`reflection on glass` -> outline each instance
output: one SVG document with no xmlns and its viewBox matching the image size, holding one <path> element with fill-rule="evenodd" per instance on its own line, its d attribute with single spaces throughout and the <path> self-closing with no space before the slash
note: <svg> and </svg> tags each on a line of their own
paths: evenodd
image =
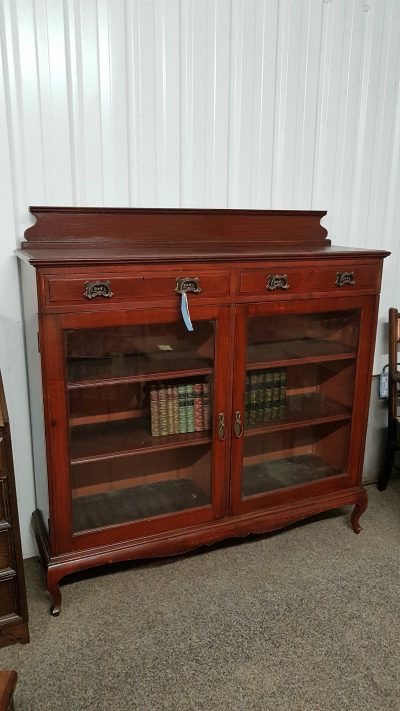
<svg viewBox="0 0 400 711">
<path fill-rule="evenodd" d="M 242 482 L 242 496 L 246 497 L 267 492 L 286 487 L 299 485 L 340 474 L 346 470 L 347 462 L 350 424 L 335 423 L 301 428 L 290 431 L 286 430 L 272 433 L 265 432 L 245 439 L 243 475 Z"/>
<path fill-rule="evenodd" d="M 359 323 L 359 311 L 353 311 L 307 314 L 274 315 L 249 319 L 248 333 L 247 361 L 249 368 L 258 367 L 264 362 L 267 366 L 301 360 L 325 361 L 355 355 L 358 341 Z"/>
<path fill-rule="evenodd" d="M 176 512 L 191 508 L 211 504 L 211 453 L 209 443 L 191 447 L 160 452 L 156 451 L 131 457 L 124 457 L 97 461 L 95 466 L 91 461 L 72 466 L 73 526 L 75 532 L 128 522 Z"/>
<path fill-rule="evenodd" d="M 189 333 L 181 323 L 153 324 L 69 331 L 65 332 L 65 343 L 70 425 L 70 446 L 73 517 L 73 528 L 75 532 L 173 513 L 211 503 L 211 426 L 214 349 L 214 322 L 196 322 L 194 333 Z"/>
<path fill-rule="evenodd" d="M 360 314 L 358 310 L 327 313 L 279 315 L 249 319 L 245 392 L 244 396 L 245 426 L 244 462 L 241 494 L 245 497 L 326 478 L 346 471 L 355 377 L 355 360 L 357 352 Z"/>
</svg>

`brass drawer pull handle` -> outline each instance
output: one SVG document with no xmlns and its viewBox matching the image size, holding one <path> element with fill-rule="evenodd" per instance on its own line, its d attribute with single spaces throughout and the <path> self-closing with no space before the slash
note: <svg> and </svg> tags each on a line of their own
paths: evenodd
<svg viewBox="0 0 400 711">
<path fill-rule="evenodd" d="M 107 298 L 111 298 L 114 294 L 111 289 L 110 284 L 111 284 L 110 280 L 103 281 L 100 280 L 92 282 L 88 281 L 85 283 L 86 289 L 85 287 L 84 297 L 88 299 L 92 299 L 96 297 L 101 296 Z"/>
<path fill-rule="evenodd" d="M 225 439 L 225 424 L 224 413 L 219 413 L 218 418 L 218 436 L 221 441 Z"/>
<path fill-rule="evenodd" d="M 288 282 L 288 278 L 286 274 L 281 275 L 278 274 L 274 275 L 268 275 L 267 280 L 266 289 L 270 291 L 275 291 L 273 290 L 281 289 L 286 290 L 290 288 Z"/>
<path fill-rule="evenodd" d="M 176 280 L 176 286 L 175 290 L 178 294 L 187 293 L 200 293 L 202 290 L 199 284 L 199 277 L 185 278 L 178 277 Z"/>
<path fill-rule="evenodd" d="M 356 283 L 354 272 L 338 272 L 337 271 L 335 284 L 339 287 L 346 286 L 354 286 Z"/>
<path fill-rule="evenodd" d="M 241 412 L 236 410 L 235 414 L 234 427 L 234 433 L 237 438 L 241 438 L 243 434 L 243 425 L 241 421 Z"/>
</svg>

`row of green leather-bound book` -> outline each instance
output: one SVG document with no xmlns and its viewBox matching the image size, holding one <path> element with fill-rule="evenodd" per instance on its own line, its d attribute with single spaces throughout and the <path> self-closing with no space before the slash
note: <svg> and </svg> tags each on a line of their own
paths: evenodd
<svg viewBox="0 0 400 711">
<path fill-rule="evenodd" d="M 208 382 L 168 384 L 160 382 L 151 384 L 150 392 L 151 435 L 155 437 L 176 434 L 184 434 L 203 431 L 210 429 L 210 415 L 209 386 Z"/>
<path fill-rule="evenodd" d="M 277 369 L 259 370 L 247 373 L 246 378 L 245 401 L 245 424 L 250 426 L 265 422 L 274 421 L 284 418 L 286 414 L 286 368 L 281 368 Z"/>
</svg>

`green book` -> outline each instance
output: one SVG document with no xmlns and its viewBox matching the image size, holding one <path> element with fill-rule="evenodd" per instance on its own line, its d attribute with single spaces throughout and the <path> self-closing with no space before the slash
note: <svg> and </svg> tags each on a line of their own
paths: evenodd
<svg viewBox="0 0 400 711">
<path fill-rule="evenodd" d="M 258 399 L 258 376 L 255 372 L 250 375 L 250 403 L 249 422 L 250 426 L 255 425 L 257 421 Z"/>
<path fill-rule="evenodd" d="M 180 427 L 179 408 L 179 391 L 177 386 L 173 386 L 173 409 L 174 429 L 174 433 L 179 435 L 180 431 Z"/>
<path fill-rule="evenodd" d="M 194 388 L 193 384 L 186 384 L 186 397 L 187 419 L 187 429 L 188 433 L 195 432 L 195 421 L 194 398 Z"/>
<path fill-rule="evenodd" d="M 264 410 L 265 388 L 265 372 L 259 372 L 257 379 L 257 412 L 256 419 L 257 423 L 262 423 L 264 420 Z"/>
</svg>

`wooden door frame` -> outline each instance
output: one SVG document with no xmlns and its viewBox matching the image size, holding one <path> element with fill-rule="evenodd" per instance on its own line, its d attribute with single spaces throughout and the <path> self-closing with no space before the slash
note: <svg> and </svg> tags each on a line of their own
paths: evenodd
<svg viewBox="0 0 400 711">
<path fill-rule="evenodd" d="M 74 550 L 110 544 L 120 541 L 122 537 L 126 540 L 160 533 L 218 519 L 226 515 L 228 507 L 228 478 L 230 435 L 231 344 L 231 308 L 227 305 L 191 305 L 192 320 L 215 320 L 215 347 L 212 454 L 212 501 L 210 506 L 125 524 L 106 527 L 87 532 L 72 534 L 72 506 L 69 455 L 67 393 L 63 332 L 68 329 L 102 328 L 140 324 L 176 322 L 181 317 L 179 307 L 161 307 L 149 304 L 147 310 L 128 308 L 116 311 L 49 314 L 40 316 L 40 343 L 44 388 L 44 410 L 46 426 L 46 440 L 50 518 L 52 522 L 50 529 L 51 555 L 55 556 Z M 218 412 L 225 413 L 226 433 L 224 441 L 218 438 Z"/>
<path fill-rule="evenodd" d="M 289 487 L 242 499 L 242 477 L 244 438 L 232 437 L 230 476 L 230 496 L 229 509 L 230 515 L 245 514 L 327 493 L 361 484 L 363 459 L 371 384 L 375 337 L 374 323 L 379 303 L 379 296 L 375 295 L 360 296 L 328 297 L 294 301 L 290 301 L 237 304 L 235 311 L 235 359 L 233 379 L 232 412 L 239 410 L 244 418 L 244 399 L 246 368 L 247 324 L 248 318 L 259 316 L 315 313 L 360 310 L 360 326 L 356 359 L 356 370 L 349 444 L 348 469 L 346 473 L 315 482 L 301 484 L 295 487 Z"/>
</svg>

